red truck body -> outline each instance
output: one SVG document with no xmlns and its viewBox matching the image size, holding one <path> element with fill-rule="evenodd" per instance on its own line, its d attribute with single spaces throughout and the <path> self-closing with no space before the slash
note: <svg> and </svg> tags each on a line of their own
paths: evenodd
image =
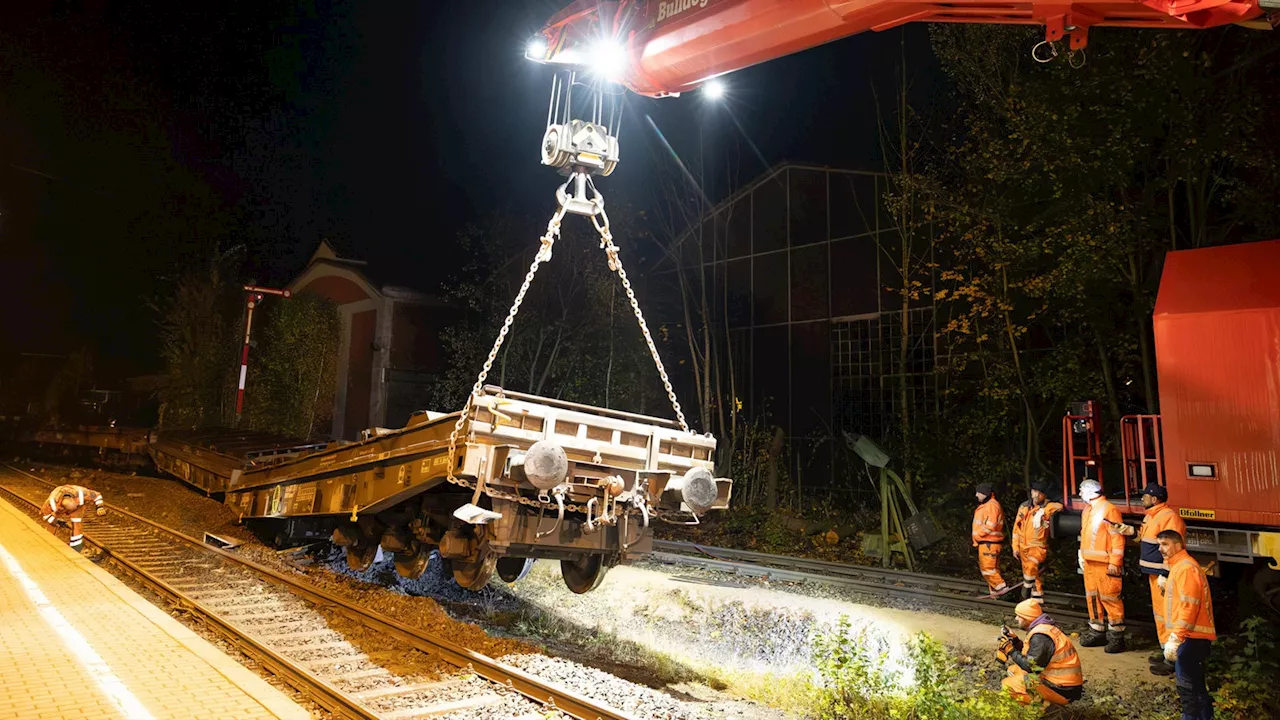
<svg viewBox="0 0 1280 720">
<path fill-rule="evenodd" d="M 1280 527 L 1280 240 L 1276 240 L 1168 253 L 1153 317 L 1164 453 L 1164 471 L 1170 502 L 1189 519 L 1247 525 Z"/>
</svg>

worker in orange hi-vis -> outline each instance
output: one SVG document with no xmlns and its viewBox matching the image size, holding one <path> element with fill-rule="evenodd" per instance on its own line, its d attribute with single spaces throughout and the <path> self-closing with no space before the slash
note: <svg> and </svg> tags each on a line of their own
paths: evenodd
<svg viewBox="0 0 1280 720">
<path fill-rule="evenodd" d="M 1005 594 L 1010 590 L 1000 573 L 998 567 L 1002 544 L 1005 538 L 1003 509 L 995 498 L 992 486 L 988 483 L 980 483 L 975 488 L 978 505 L 975 510 L 972 525 L 972 545 L 977 548 L 979 568 L 984 580 L 988 584 L 992 598 Z"/>
<path fill-rule="evenodd" d="M 1083 574 L 1090 619 L 1088 629 L 1080 638 L 1081 647 L 1105 646 L 1105 653 L 1125 652 L 1126 645 L 1123 602 L 1121 595 L 1123 570 L 1124 538 L 1115 527 L 1123 520 L 1117 508 L 1101 495 L 1101 485 L 1092 479 L 1080 482 L 1079 495 L 1088 505 L 1083 511 L 1081 519 L 1080 551 L 1078 561 Z"/>
<path fill-rule="evenodd" d="M 1012 546 L 1014 557 L 1021 562 L 1023 577 L 1021 599 L 1044 599 L 1042 574 L 1047 558 L 1052 517 L 1064 509 L 1062 504 L 1048 500 L 1049 486 L 1040 480 L 1032 484 L 1029 499 L 1019 506 L 1013 529 Z"/>
<path fill-rule="evenodd" d="M 82 525 L 86 504 L 93 504 L 97 516 L 106 515 L 102 494 L 82 486 L 69 484 L 59 486 L 53 490 L 42 506 L 41 514 L 50 525 L 57 523 L 70 526 L 70 547 L 78 552 L 82 549 L 83 541 Z"/>
<path fill-rule="evenodd" d="M 1175 664 L 1177 690 L 1181 701 L 1183 720 L 1212 720 L 1215 716 L 1213 699 L 1208 692 L 1205 681 L 1205 664 L 1213 642 L 1217 639 L 1211 593 L 1207 578 L 1198 561 L 1185 551 L 1185 536 L 1173 530 L 1164 530 L 1157 535 L 1160 550 L 1168 565 L 1169 575 L 1164 579 L 1164 613 L 1169 633 L 1163 647 L 1165 659 Z"/>
<path fill-rule="evenodd" d="M 996 659 L 1008 665 L 1008 675 L 1001 683 L 1003 689 L 1021 704 L 1028 705 L 1034 701 L 1030 690 L 1027 686 L 1027 677 L 1035 675 L 1038 681 L 1033 687 L 1044 708 L 1054 705 L 1062 706 L 1081 699 L 1084 681 L 1080 659 L 1069 636 L 1056 626 L 1055 619 L 1044 613 L 1040 600 L 1031 599 L 1021 601 L 1015 608 L 1018 627 L 1029 632 L 1025 643 L 1007 627 L 1002 628 Z"/>
<path fill-rule="evenodd" d="M 1145 516 L 1139 532 L 1127 524 L 1117 528 L 1125 536 L 1139 535 L 1140 558 L 1139 569 L 1148 576 L 1155 623 L 1159 641 L 1162 647 L 1169 637 L 1168 622 L 1164 615 L 1165 597 L 1160 586 L 1169 573 L 1168 566 L 1161 552 L 1158 537 L 1163 531 L 1172 530 L 1186 538 L 1186 525 L 1178 512 L 1167 504 L 1167 490 L 1157 483 L 1151 483 L 1141 491 L 1142 503 L 1145 509 Z M 1153 674 L 1166 676 L 1174 673 L 1172 664 L 1165 661 L 1163 649 L 1158 649 L 1149 657 L 1150 669 Z"/>
</svg>

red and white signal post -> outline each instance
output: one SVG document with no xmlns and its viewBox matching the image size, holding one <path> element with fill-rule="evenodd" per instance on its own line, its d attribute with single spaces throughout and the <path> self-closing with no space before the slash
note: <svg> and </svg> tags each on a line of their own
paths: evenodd
<svg viewBox="0 0 1280 720">
<path fill-rule="evenodd" d="M 242 414 L 246 383 L 248 358 L 249 354 L 253 314 L 256 304 L 262 301 L 265 295 L 275 295 L 287 299 L 291 297 L 291 291 L 287 289 L 278 289 L 262 287 L 251 285 L 246 285 L 242 288 L 247 294 L 247 305 L 246 322 L 236 402 L 235 418 L 237 426 Z"/>
</svg>

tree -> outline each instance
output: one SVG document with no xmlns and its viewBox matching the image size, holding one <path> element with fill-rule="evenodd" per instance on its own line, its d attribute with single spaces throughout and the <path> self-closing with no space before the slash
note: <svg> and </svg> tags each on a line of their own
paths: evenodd
<svg viewBox="0 0 1280 720">
<path fill-rule="evenodd" d="M 328 426 L 333 414 L 337 363 L 341 332 L 341 321 L 337 307 L 332 301 L 309 293 L 303 293 L 286 300 L 274 300 L 263 309 L 263 323 L 254 331 L 256 351 L 251 358 L 248 382 L 247 400 L 243 422 L 243 426 L 299 438 L 311 438 Z"/>
<path fill-rule="evenodd" d="M 1257 187 L 1273 193 L 1280 178 L 1274 149 L 1251 142 L 1280 110 L 1267 44 L 1237 28 L 1185 34 L 1097 31 L 1085 67 L 1030 62 L 1031 30 L 950 26 L 933 28 L 934 48 L 955 85 L 958 110 L 950 146 L 929 170 L 937 224 L 948 254 L 938 296 L 950 317 L 944 329 L 953 360 L 955 403 L 977 398 L 1020 428 L 1024 479 L 1040 469 L 1040 446 L 1053 443 L 1049 423 L 1072 398 L 1105 397 L 1112 414 L 1156 410 L 1156 387 L 1149 319 L 1165 251 L 1261 237 L 1268 223 L 1256 213 Z"/>
<path fill-rule="evenodd" d="M 610 270 L 598 236 L 587 219 L 567 216 L 550 260 L 541 264 L 492 368 L 488 382 L 513 390 L 608 407 L 644 412 L 660 396 L 653 364 L 617 275 Z M 439 407 L 460 407 L 483 365 L 539 247 L 538 238 L 543 231 L 538 222 L 508 214 L 495 214 L 463 230 L 459 239 L 471 261 L 445 291 L 446 296 L 467 310 L 465 320 L 442 333 L 442 342 L 451 361 L 443 380 L 435 389 L 433 400 Z M 616 201 L 608 206 L 616 243 L 621 247 L 623 262 L 633 270 L 644 265 L 635 255 L 648 239 L 645 214 Z M 643 285 L 634 288 L 640 305 L 646 307 Z M 631 276 L 633 284 L 642 283 L 643 273 Z"/>
<path fill-rule="evenodd" d="M 168 428 L 193 428 L 228 424 L 231 418 L 239 346 L 235 343 L 237 325 L 235 319 L 241 310 L 239 287 L 231 281 L 237 271 L 242 248 L 234 247 L 213 254 L 204 264 L 180 273 L 171 285 L 171 294 L 151 304 L 159 316 L 161 357 L 165 364 L 166 383 L 160 394 L 159 425 Z"/>
</svg>

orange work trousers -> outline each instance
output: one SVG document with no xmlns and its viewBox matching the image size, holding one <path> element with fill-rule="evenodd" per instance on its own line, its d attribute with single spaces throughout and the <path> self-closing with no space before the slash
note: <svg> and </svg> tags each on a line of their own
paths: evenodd
<svg viewBox="0 0 1280 720">
<path fill-rule="evenodd" d="M 1006 584 L 998 569 L 999 559 L 1002 547 L 1001 543 L 979 543 L 978 547 L 979 553 L 979 569 L 984 579 L 992 592 L 1006 589 Z"/>
<path fill-rule="evenodd" d="M 1041 576 L 1047 555 L 1047 549 L 1042 547 L 1023 548 L 1020 555 L 1023 577 L 1023 588 L 1031 588 L 1031 597 L 1035 599 L 1043 599 L 1044 595 Z"/>
<path fill-rule="evenodd" d="M 1163 613 L 1165 605 L 1163 592 L 1158 584 L 1159 575 L 1148 575 L 1155 624 L 1160 644 L 1163 645 L 1168 639 L 1168 631 Z"/>
<path fill-rule="evenodd" d="M 1008 676 L 1002 680 L 1001 686 L 1016 700 L 1022 705 L 1030 705 L 1033 699 L 1026 687 L 1026 679 L 1028 675 L 1022 668 L 1011 664 L 1008 669 Z M 1039 696 L 1044 706 L 1053 705 L 1065 706 L 1069 704 L 1068 700 L 1060 694 L 1041 683 L 1037 683 L 1034 689 Z"/>
<path fill-rule="evenodd" d="M 1109 627 L 1114 630 L 1124 630 L 1124 610 L 1121 596 L 1122 578 L 1107 575 L 1107 563 L 1084 561 L 1084 580 L 1090 619 L 1090 627 L 1098 632 Z"/>
</svg>

